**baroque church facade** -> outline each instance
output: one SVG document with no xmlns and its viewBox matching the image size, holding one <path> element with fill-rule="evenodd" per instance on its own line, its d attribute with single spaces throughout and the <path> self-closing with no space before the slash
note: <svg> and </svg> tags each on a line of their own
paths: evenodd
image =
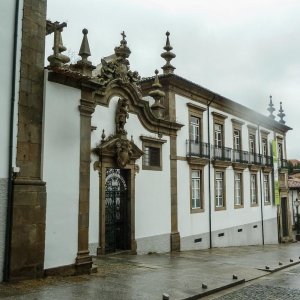
<svg viewBox="0 0 300 300">
<path fill-rule="evenodd" d="M 1 139 L 8 142 L 1 147 L 0 206 L 0 256 L 1 280 L 17 280 L 59 273 L 70 274 L 89 273 L 92 266 L 92 256 L 116 252 L 138 254 L 246 245 L 271 244 L 291 240 L 290 213 L 287 198 L 286 134 L 291 128 L 284 124 L 282 107 L 279 122 L 274 119 L 271 99 L 269 118 L 173 73 L 176 68 L 170 63 L 174 57 L 168 31 L 162 57 L 166 61 L 161 75 L 156 69 L 154 77 L 142 78 L 137 71 L 131 71 L 129 61 L 131 52 L 124 31 L 119 46 L 114 48 L 114 55 L 104 58 L 96 68 L 89 60 L 90 52 L 87 29 L 82 29 L 83 37 L 79 54 L 81 59 L 70 65 L 61 37 L 67 24 L 46 21 L 46 1 L 23 0 L 5 4 L 3 20 L 11 24 L 10 35 L 6 35 L 6 51 L 2 58 L 2 80 L 4 110 L 0 112 L 3 131 Z M 48 57 L 49 65 L 44 68 L 45 34 L 53 36 L 53 54 Z"/>
</svg>

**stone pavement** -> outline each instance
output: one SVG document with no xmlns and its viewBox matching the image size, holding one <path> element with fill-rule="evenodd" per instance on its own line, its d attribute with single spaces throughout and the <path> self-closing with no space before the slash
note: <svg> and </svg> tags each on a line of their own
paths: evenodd
<svg viewBox="0 0 300 300">
<path fill-rule="evenodd" d="M 300 243 L 259 246 L 217 248 L 194 251 L 186 251 L 173 253 L 141 255 L 115 255 L 94 258 L 94 262 L 98 267 L 98 272 L 89 276 L 51 277 L 39 280 L 26 281 L 15 284 L 0 284 L 0 299 L 40 299 L 120 299 L 124 300 L 143 299 L 162 299 L 163 292 L 169 294 L 170 300 L 177 299 L 198 299 L 223 288 L 259 278 L 268 274 L 273 270 L 300 263 Z M 268 289 L 267 285 L 258 287 L 254 284 L 249 293 L 254 290 Z M 235 298 L 231 295 L 224 299 L 261 299 L 259 298 L 241 298 L 239 294 Z M 245 286 L 244 296 L 251 286 Z M 202 289 L 202 283 L 207 284 L 207 289 Z M 233 274 L 237 275 L 239 279 L 232 279 Z M 282 299 L 278 297 L 269 299 Z M 267 265 L 269 270 L 264 270 Z"/>
</svg>

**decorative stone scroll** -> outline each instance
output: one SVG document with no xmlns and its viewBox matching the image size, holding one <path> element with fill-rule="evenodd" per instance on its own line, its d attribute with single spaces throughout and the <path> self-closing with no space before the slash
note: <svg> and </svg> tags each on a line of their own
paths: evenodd
<svg viewBox="0 0 300 300">
<path fill-rule="evenodd" d="M 100 74 L 97 74 L 97 80 L 99 84 L 105 87 L 113 80 L 118 79 L 120 84 L 126 84 L 130 83 L 141 97 L 142 93 L 140 83 L 141 77 L 137 71 L 131 71 L 129 62 L 127 58 L 130 56 L 131 52 L 130 48 L 127 46 L 127 42 L 125 39 L 126 35 L 125 35 L 124 30 L 121 34 L 123 38 L 120 42 L 120 46 L 114 48 L 115 55 L 112 55 L 110 61 L 106 61 L 105 59 L 101 59 L 101 65 Z"/>
</svg>

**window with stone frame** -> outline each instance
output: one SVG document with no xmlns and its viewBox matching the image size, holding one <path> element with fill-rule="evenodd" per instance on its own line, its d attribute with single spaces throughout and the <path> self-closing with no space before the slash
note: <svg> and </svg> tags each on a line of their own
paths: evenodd
<svg viewBox="0 0 300 300">
<path fill-rule="evenodd" d="M 234 195 L 234 207 L 236 208 L 240 208 L 244 207 L 243 202 L 243 173 L 241 172 L 235 172 L 234 177 L 235 175 L 234 190 L 235 188 Z"/>
<path fill-rule="evenodd" d="M 192 201 L 191 205 L 192 209 L 201 209 L 202 207 L 201 201 L 202 203 L 201 194 L 201 171 L 199 170 L 191 170 L 192 178 L 191 177 L 192 188 L 191 186 L 192 192 Z"/>
<path fill-rule="evenodd" d="M 234 160 L 237 161 L 241 160 L 243 158 L 241 150 L 243 149 L 242 146 L 242 127 L 245 123 L 241 121 L 235 119 L 231 119 L 233 128 L 233 148 Z"/>
<path fill-rule="evenodd" d="M 263 157 L 269 156 L 268 155 L 268 134 L 271 132 L 262 129 L 260 130 L 261 140 L 261 153 Z"/>
<path fill-rule="evenodd" d="M 215 169 L 215 210 L 222 210 L 226 209 L 226 198 L 225 179 L 225 170 L 221 170 Z"/>
<path fill-rule="evenodd" d="M 144 160 L 145 166 L 153 166 L 158 167 L 161 165 L 160 160 L 160 148 L 155 147 L 145 146 L 144 153 L 145 151 L 145 156 Z"/>
<path fill-rule="evenodd" d="M 269 175 L 265 174 L 263 176 L 263 180 L 264 196 L 264 200 L 265 204 L 270 204 L 270 198 L 269 181 Z"/>
<path fill-rule="evenodd" d="M 204 203 L 203 199 L 204 199 L 203 178 L 203 166 L 201 166 L 197 164 L 190 164 L 190 212 L 191 214 L 204 212 Z"/>
<path fill-rule="evenodd" d="M 258 205 L 257 188 L 257 174 L 251 173 L 250 174 L 250 202 L 251 206 L 256 206 Z"/>
<path fill-rule="evenodd" d="M 278 159 L 283 159 L 283 152 L 282 143 L 280 142 L 278 142 Z"/>
<path fill-rule="evenodd" d="M 206 111 L 206 108 L 201 107 L 192 103 L 187 103 L 189 114 L 189 151 L 191 155 L 195 154 L 198 155 L 202 152 L 206 150 L 207 149 L 202 148 L 202 133 L 203 127 L 202 129 L 203 112 Z"/>
<path fill-rule="evenodd" d="M 218 158 L 223 157 L 224 153 L 223 149 L 221 148 L 225 146 L 225 138 L 224 134 L 225 130 L 225 119 L 228 118 L 228 117 L 224 115 L 217 112 L 212 112 L 213 119 L 214 139 L 214 145 L 213 156 Z"/>
<path fill-rule="evenodd" d="M 142 149 L 144 153 L 143 157 L 142 158 L 142 169 L 145 170 L 162 171 L 162 145 L 168 141 L 166 140 L 159 139 L 143 136 L 139 136 L 142 141 Z"/>
</svg>

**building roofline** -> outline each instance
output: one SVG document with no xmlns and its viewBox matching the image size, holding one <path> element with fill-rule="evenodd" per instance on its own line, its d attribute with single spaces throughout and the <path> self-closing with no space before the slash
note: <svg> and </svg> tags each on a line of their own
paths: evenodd
<svg viewBox="0 0 300 300">
<path fill-rule="evenodd" d="M 171 73 L 167 74 L 163 74 L 159 75 L 162 84 L 164 79 L 179 81 L 185 84 L 193 87 L 199 90 L 204 91 L 212 96 L 216 96 L 226 104 L 229 106 L 234 106 L 237 111 L 242 111 L 244 114 L 254 116 L 258 121 L 260 120 L 264 123 L 268 125 L 276 128 L 284 132 L 292 130 L 292 128 L 268 117 L 262 114 L 247 107 L 227 98 L 204 87 L 191 81 L 176 74 Z M 154 77 L 148 77 L 146 78 L 142 78 L 141 85 L 144 83 L 151 82 L 154 80 Z"/>
</svg>

